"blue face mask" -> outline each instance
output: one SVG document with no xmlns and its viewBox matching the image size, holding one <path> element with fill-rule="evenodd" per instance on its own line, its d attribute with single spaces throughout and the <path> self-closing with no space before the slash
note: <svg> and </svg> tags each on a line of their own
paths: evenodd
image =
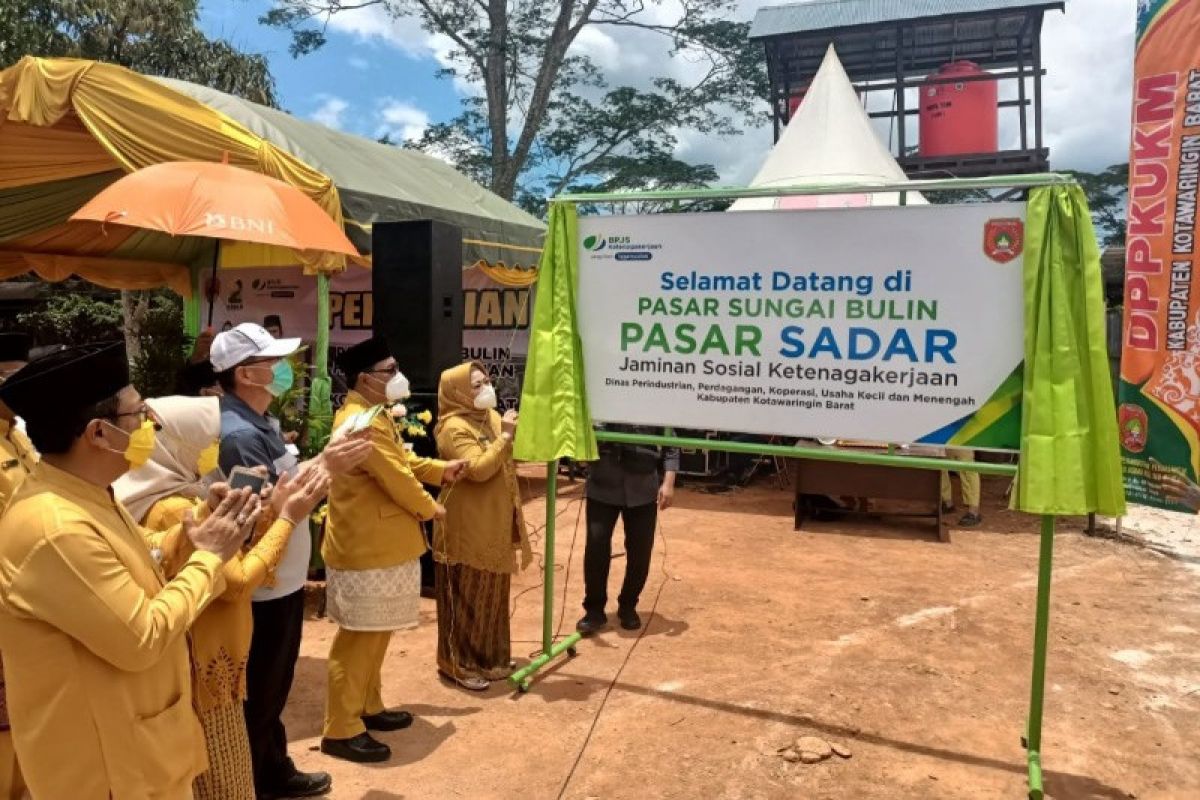
<svg viewBox="0 0 1200 800">
<path fill-rule="evenodd" d="M 293 386 L 294 380 L 294 373 L 290 362 L 286 360 L 282 360 L 275 363 L 272 369 L 273 377 L 271 382 L 266 386 L 266 390 L 275 398 L 286 392 Z"/>
</svg>

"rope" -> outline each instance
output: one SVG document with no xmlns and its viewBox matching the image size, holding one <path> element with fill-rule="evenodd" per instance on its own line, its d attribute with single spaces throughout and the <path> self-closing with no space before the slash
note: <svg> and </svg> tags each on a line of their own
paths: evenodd
<svg viewBox="0 0 1200 800">
<path fill-rule="evenodd" d="M 656 523 L 656 532 L 662 543 L 662 560 L 660 565 L 663 578 L 660 582 L 655 594 L 646 623 L 642 627 L 607 686 L 589 727 L 572 764 L 564 778 L 557 796 L 557 800 L 563 800 L 590 744 L 606 706 L 631 658 L 647 632 L 656 615 L 659 603 L 668 580 L 679 580 L 678 576 L 673 575 L 666 570 L 669 556 L 667 537 L 662 522 L 662 513 L 659 512 Z"/>
</svg>

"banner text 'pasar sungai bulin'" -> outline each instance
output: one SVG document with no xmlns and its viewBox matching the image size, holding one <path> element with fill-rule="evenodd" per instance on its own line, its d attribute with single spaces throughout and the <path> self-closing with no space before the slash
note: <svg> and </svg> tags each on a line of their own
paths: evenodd
<svg viewBox="0 0 1200 800">
<path fill-rule="evenodd" d="M 596 420 L 631 422 L 694 429 L 1010 448 L 1018 446 L 1022 330 L 1021 257 L 1024 235 L 1024 204 L 1001 204 L 581 218 L 580 225 L 579 317 L 590 409 Z"/>
</svg>

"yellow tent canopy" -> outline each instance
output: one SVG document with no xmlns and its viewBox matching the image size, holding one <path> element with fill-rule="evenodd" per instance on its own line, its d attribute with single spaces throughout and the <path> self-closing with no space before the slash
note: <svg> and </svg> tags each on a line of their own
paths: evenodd
<svg viewBox="0 0 1200 800">
<path fill-rule="evenodd" d="M 0 243 L 0 280 L 31 271 L 50 281 L 75 274 L 106 287 L 131 290 L 166 285 L 188 298 L 197 292 L 201 268 L 212 263 L 212 242 L 99 224 L 67 223 L 68 216 L 103 188 L 127 172 L 164 161 L 228 159 L 230 163 L 284 180 L 309 195 L 341 224 L 361 251 L 369 252 L 371 225 L 380 220 L 432 218 L 460 226 L 464 236 L 464 266 L 483 261 L 498 279 L 520 284 L 532 277 L 511 271 L 536 264 L 544 228 L 540 221 L 475 184 L 438 159 L 349 135 L 195 84 L 147 77 L 117 66 L 91 61 L 26 57 L 0 74 Z M 221 247 L 220 265 L 224 268 L 304 265 L 306 273 L 328 275 L 345 269 L 345 259 L 325 256 L 306 263 L 292 250 L 229 242 Z"/>
<path fill-rule="evenodd" d="M 0 278 L 31 269 L 46 279 L 55 279 L 66 269 L 99 284 L 116 288 L 139 288 L 167 284 L 187 297 L 193 287 L 188 267 L 200 262 L 213 245 L 204 241 L 175 240 L 162 234 L 66 223 L 67 217 L 98 191 L 127 172 L 165 161 L 222 161 L 275 177 L 301 189 L 341 224 L 343 217 L 337 189 L 329 177 L 220 113 L 149 78 L 120 67 L 91 61 L 26 57 L 0 74 L 0 206 L 6 210 L 0 228 Z M 330 273 L 345 269 L 345 258 L 322 256 L 304 264 L 308 273 Z M 299 254 L 289 254 L 290 264 L 302 263 Z"/>
<path fill-rule="evenodd" d="M 380 220 L 435 219 L 458 226 L 463 231 L 465 265 L 478 260 L 493 278 L 509 285 L 528 285 L 536 272 L 518 267 L 536 262 L 545 228 L 540 221 L 461 175 L 436 158 L 347 135 L 195 84 L 147 77 L 117 66 L 75 59 L 44 59 L 27 56 L 0 75 L 0 280 L 31 272 L 53 282 L 75 274 L 101 286 L 119 289 L 141 289 L 168 286 L 185 297 L 185 324 L 192 335 L 199 332 L 199 280 L 202 269 L 213 262 L 214 241 L 101 224 L 67 223 L 70 216 L 98 192 L 128 172 L 167 161 L 222 161 L 283 180 L 307 194 L 341 225 L 361 252 L 369 252 L 371 225 Z M 328 432 L 331 415 L 327 352 L 329 321 L 329 276 L 346 268 L 345 257 L 317 256 L 309 259 L 290 250 L 227 242 L 219 250 L 223 268 L 301 266 L 318 280 L 316 368 L 309 399 L 310 432 L 319 443 Z"/>
</svg>

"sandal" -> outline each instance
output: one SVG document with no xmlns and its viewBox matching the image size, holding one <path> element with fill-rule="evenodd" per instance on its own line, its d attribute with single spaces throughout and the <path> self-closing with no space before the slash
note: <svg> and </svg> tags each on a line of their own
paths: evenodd
<svg viewBox="0 0 1200 800">
<path fill-rule="evenodd" d="M 482 674 L 485 679 L 493 681 L 500 681 L 508 679 L 516 671 L 517 665 L 515 661 L 510 661 L 506 666 L 498 667 L 484 671 Z"/>
<path fill-rule="evenodd" d="M 455 684 L 464 689 L 475 692 L 482 692 L 487 690 L 490 686 L 490 681 L 482 677 L 476 675 L 472 675 L 461 677 L 456 676 L 439 669 L 438 673 L 440 677 Z"/>
<path fill-rule="evenodd" d="M 972 512 L 968 512 L 960 519 L 958 525 L 961 527 L 966 528 L 975 527 L 981 524 L 982 518 L 980 514 Z"/>
</svg>

